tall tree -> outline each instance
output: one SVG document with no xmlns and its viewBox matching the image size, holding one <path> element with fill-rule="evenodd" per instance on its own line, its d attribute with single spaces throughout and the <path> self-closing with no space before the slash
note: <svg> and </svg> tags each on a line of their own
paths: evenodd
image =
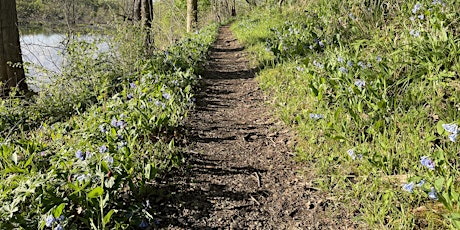
<svg viewBox="0 0 460 230">
<path fill-rule="evenodd" d="M 197 0 L 187 0 L 187 32 L 191 32 L 196 30 L 197 28 L 198 19 L 198 15 Z"/>
<path fill-rule="evenodd" d="M 27 92 L 28 88 L 25 80 L 25 76 L 24 72 L 19 40 L 19 33 L 17 25 L 17 21 L 16 0 L 0 0 L 0 79 L 3 84 L 2 85 L 0 94 L 4 96 L 9 92 L 11 87 L 17 87 L 21 90 Z"/>
</svg>

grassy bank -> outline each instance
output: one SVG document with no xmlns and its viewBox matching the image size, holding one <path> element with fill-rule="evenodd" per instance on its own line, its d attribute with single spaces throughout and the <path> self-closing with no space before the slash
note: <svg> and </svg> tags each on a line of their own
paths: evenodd
<svg viewBox="0 0 460 230">
<path fill-rule="evenodd" d="M 69 46 L 71 62 L 51 85 L 32 98 L 24 100 L 14 97 L 0 100 L 0 125 L 1 141 L 0 175 L 2 182 L 0 186 L 0 229 L 130 229 L 154 227 L 158 220 L 155 215 L 154 198 L 149 195 L 155 188 L 155 178 L 182 163 L 182 157 L 174 142 L 176 138 L 175 131 L 186 116 L 193 103 L 193 87 L 200 69 L 217 32 L 217 25 L 203 28 L 199 34 L 190 35 L 166 49 L 147 56 L 142 51 L 143 42 L 136 38 L 136 31 L 125 27 L 110 43 L 111 50 L 98 54 L 96 45 L 85 42 L 75 42 Z"/>
<path fill-rule="evenodd" d="M 282 11 L 262 9 L 238 20 L 232 27 L 237 36 L 255 57 L 255 64 L 263 68 L 257 76 L 261 86 L 271 97 L 281 119 L 296 130 L 298 138 L 297 157 L 307 165 L 306 170 L 312 171 L 317 186 L 330 193 L 352 213 L 356 213 L 356 222 L 368 228 L 412 229 L 416 228 L 439 229 L 460 227 L 459 200 L 457 125 L 459 121 L 459 61 L 460 45 L 459 40 L 458 3 L 443 1 L 370 1 L 362 2 L 353 0 L 343 1 L 332 0 L 295 3 Z"/>
</svg>

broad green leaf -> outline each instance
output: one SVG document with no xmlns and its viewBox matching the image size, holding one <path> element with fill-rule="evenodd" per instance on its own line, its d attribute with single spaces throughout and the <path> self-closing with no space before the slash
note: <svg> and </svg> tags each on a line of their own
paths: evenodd
<svg viewBox="0 0 460 230">
<path fill-rule="evenodd" d="M 62 213 L 64 208 L 65 208 L 66 204 L 67 203 L 61 203 L 59 206 L 54 209 L 53 214 L 55 218 L 56 218 L 60 217 Z"/>
<path fill-rule="evenodd" d="M 103 194 L 103 190 L 104 191 L 102 187 L 99 186 L 95 188 L 87 194 L 87 197 L 90 198 L 95 198 L 99 197 Z"/>
<path fill-rule="evenodd" d="M 113 209 L 111 210 L 103 217 L 103 222 L 105 226 L 108 222 L 109 224 L 110 219 L 114 212 L 118 212 L 117 211 Z"/>
</svg>

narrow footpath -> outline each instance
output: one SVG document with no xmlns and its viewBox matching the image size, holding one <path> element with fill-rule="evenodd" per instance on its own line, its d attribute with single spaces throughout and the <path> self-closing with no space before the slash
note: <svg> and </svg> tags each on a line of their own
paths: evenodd
<svg viewBox="0 0 460 230">
<path fill-rule="evenodd" d="M 352 229 L 334 203 L 310 184 L 308 178 L 304 178 L 298 173 L 303 167 L 293 159 L 293 150 L 289 149 L 291 137 L 289 130 L 276 118 L 254 78 L 254 72 L 248 68 L 248 61 L 242 47 L 232 35 L 228 26 L 220 27 L 218 38 L 212 50 L 209 62 L 200 84 L 201 88 L 198 92 L 196 109 L 190 113 L 185 129 L 187 130 L 187 169 L 164 182 L 161 192 L 168 197 L 159 208 L 160 228 L 169 229 Z"/>
</svg>

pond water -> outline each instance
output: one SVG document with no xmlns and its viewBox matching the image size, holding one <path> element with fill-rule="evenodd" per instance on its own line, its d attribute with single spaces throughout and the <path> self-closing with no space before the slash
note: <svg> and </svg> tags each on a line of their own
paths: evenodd
<svg viewBox="0 0 460 230">
<path fill-rule="evenodd" d="M 92 42 L 96 39 L 100 38 L 103 36 L 91 35 L 82 35 L 70 37 L 63 33 L 59 33 L 40 31 L 22 30 L 20 38 L 21 51 L 25 64 L 27 80 L 30 88 L 37 92 L 42 84 L 46 84 L 52 81 L 51 77 L 60 73 L 65 62 L 65 53 L 67 44 L 71 39 L 75 39 Z M 108 46 L 107 43 L 98 44 L 98 49 L 102 51 L 108 50 Z"/>
</svg>

